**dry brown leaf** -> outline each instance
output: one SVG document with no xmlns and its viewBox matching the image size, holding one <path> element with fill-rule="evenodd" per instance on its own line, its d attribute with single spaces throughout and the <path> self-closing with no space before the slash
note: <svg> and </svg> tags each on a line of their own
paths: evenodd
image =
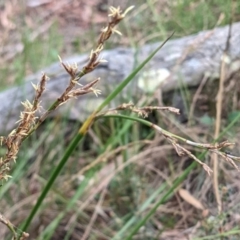
<svg viewBox="0 0 240 240">
<path fill-rule="evenodd" d="M 198 209 L 203 210 L 205 209 L 201 202 L 198 200 L 186 190 L 184 189 L 179 189 L 179 194 L 183 200 L 184 199 L 187 202 L 193 206 Z"/>
</svg>

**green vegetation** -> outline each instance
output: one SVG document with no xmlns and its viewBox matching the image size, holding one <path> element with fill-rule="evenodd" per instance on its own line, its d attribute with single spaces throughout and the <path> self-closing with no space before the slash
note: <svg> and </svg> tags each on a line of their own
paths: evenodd
<svg viewBox="0 0 240 240">
<path fill-rule="evenodd" d="M 179 157 L 173 148 L 174 144 L 166 139 L 168 132 L 175 139 L 182 141 L 199 139 L 203 142 L 213 141 L 215 116 L 201 116 L 198 124 L 191 126 L 178 123 L 171 114 L 150 114 L 148 121 L 136 116 L 131 109 L 126 108 L 121 116 L 111 115 L 96 119 L 96 115 L 123 89 L 160 48 L 142 63 L 139 63 L 134 72 L 115 89 L 86 121 L 83 125 L 63 119 L 53 118 L 48 120 L 22 144 L 17 161 L 11 172 L 12 178 L 2 184 L 0 191 L 0 209 L 7 209 L 0 212 L 16 226 L 16 231 L 20 236 L 22 229 L 31 234 L 30 239 L 78 239 L 73 236 L 83 239 L 145 239 L 160 239 L 175 229 L 179 237 L 182 233 L 181 229 L 189 230 L 195 227 L 196 231 L 192 231 L 192 239 L 238 239 L 240 235 L 237 219 L 240 207 L 237 194 L 237 170 L 227 164 L 221 164 L 219 172 L 219 183 L 224 211 L 217 213 L 217 206 L 211 180 L 201 166 L 187 156 Z M 206 1 L 192 0 L 154 1 L 138 1 L 134 10 L 128 14 L 119 28 L 123 35 L 123 43 L 127 46 L 135 46 L 167 39 L 174 30 L 174 37 L 183 36 L 220 25 L 228 24 L 230 20 L 237 21 L 240 17 L 240 2 L 220 0 Z M 0 71 L 2 82 L 1 89 L 14 85 L 21 84 L 25 75 L 39 70 L 57 60 L 57 55 L 81 53 L 89 52 L 95 45 L 98 38 L 97 26 L 85 30 L 84 34 L 74 35 L 69 43 L 64 37 L 64 32 L 60 31 L 58 23 L 54 22 L 46 33 L 34 39 L 32 29 L 19 22 L 23 26 L 18 29 L 23 50 L 8 62 L 2 64 Z M 228 139 L 232 142 L 237 141 L 240 115 L 236 106 L 226 110 L 222 120 L 221 131 L 217 141 Z M 198 208 L 180 196 L 179 189 L 185 189 L 200 202 L 204 204 L 204 209 Z M 193 148 L 191 144 L 188 149 L 200 160 L 209 165 L 211 162 L 206 150 Z M 191 98 L 185 86 L 181 91 L 187 105 L 191 105 Z M 120 45 L 112 38 L 105 47 L 110 48 Z M 166 131 L 157 131 L 150 123 L 155 123 Z M 5 237 L 9 240 L 12 235 L 6 231 Z M 39 28 L 45 20 L 39 19 Z M 90 133 L 87 128 L 93 123 Z M 234 101 L 235 96 L 231 96 L 230 102 Z M 67 43 L 72 45 L 69 51 Z M 6 228 L 3 224 L 0 229 Z M 207 209 L 209 213 L 204 215 Z"/>
</svg>

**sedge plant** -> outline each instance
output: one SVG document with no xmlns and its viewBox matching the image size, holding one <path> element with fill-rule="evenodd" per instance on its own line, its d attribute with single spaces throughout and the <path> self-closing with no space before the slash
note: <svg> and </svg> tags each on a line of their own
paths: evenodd
<svg viewBox="0 0 240 240">
<path fill-rule="evenodd" d="M 225 152 L 221 150 L 233 144 L 227 141 L 217 144 L 206 144 L 194 142 L 174 134 L 144 119 L 152 111 L 166 110 L 174 113 L 179 114 L 179 110 L 171 107 L 148 106 L 138 107 L 131 103 L 125 103 L 113 109 L 103 110 L 127 85 L 136 75 L 151 59 L 169 39 L 169 37 L 151 54 L 124 80 L 109 94 L 103 102 L 83 123 L 68 146 L 59 163 L 53 171 L 50 177 L 40 195 L 35 205 L 32 209 L 28 217 L 21 227 L 22 233 L 18 236 L 12 224 L 0 214 L 0 221 L 8 227 L 12 233 L 14 239 L 26 239 L 29 235 L 27 231 L 34 217 L 41 206 L 49 191 L 66 163 L 79 143 L 84 137 L 93 124 L 100 118 L 119 118 L 132 121 L 136 121 L 149 127 L 154 131 L 163 135 L 165 139 L 169 142 L 180 156 L 187 155 L 195 161 L 184 173 L 174 184 L 159 202 L 156 203 L 146 216 L 132 230 L 129 234 L 126 239 L 132 239 L 133 236 L 139 229 L 151 216 L 155 212 L 156 208 L 168 198 L 172 191 L 184 178 L 191 169 L 197 164 L 198 162 L 209 175 L 212 171 L 211 168 L 188 150 L 181 143 L 199 148 L 216 153 L 239 170 L 234 161 L 240 158 Z M 1 137 L 1 144 L 6 147 L 6 154 L 1 158 L 0 165 L 0 180 L 7 180 L 12 177 L 9 174 L 12 162 L 15 162 L 22 143 L 26 139 L 41 125 L 51 112 L 55 110 L 70 99 L 91 93 L 97 95 L 101 93 L 100 89 L 95 88 L 100 79 L 96 79 L 89 83 L 83 86 L 79 83 L 82 77 L 95 69 L 100 64 L 105 61 L 99 58 L 106 42 L 114 32 L 118 32 L 115 27 L 125 16 L 132 7 L 123 12 L 118 8 L 110 7 L 110 19 L 107 25 L 102 31 L 98 40 L 96 48 L 91 52 L 88 63 L 79 71 L 77 64 L 69 65 L 62 62 L 60 57 L 60 61 L 63 67 L 70 77 L 69 82 L 65 90 L 62 94 L 44 113 L 39 116 L 37 114 L 41 108 L 40 104 L 42 95 L 46 88 L 48 78 L 44 73 L 38 85 L 33 85 L 36 94 L 33 102 L 26 100 L 23 104 L 24 110 L 20 115 L 19 125 L 6 137 Z M 128 110 L 130 113 L 126 116 L 118 113 L 123 110 Z M 80 190 L 76 194 L 76 198 L 83 192 Z M 58 219 L 63 217 L 65 213 L 61 213 Z M 90 167 L 98 163 L 93 161 Z M 70 202 L 70 206 L 74 202 Z M 136 114 L 139 116 L 132 116 Z"/>
</svg>

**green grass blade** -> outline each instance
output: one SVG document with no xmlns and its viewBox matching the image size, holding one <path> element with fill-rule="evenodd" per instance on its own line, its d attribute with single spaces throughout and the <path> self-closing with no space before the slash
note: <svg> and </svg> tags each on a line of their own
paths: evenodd
<svg viewBox="0 0 240 240">
<path fill-rule="evenodd" d="M 89 181 L 92 178 L 85 178 L 77 190 L 74 195 L 68 202 L 64 211 L 60 212 L 58 215 L 41 233 L 41 234 L 38 239 L 41 240 L 39 239 L 50 240 L 55 230 L 60 222 L 64 217 L 67 213 L 67 212 L 73 208 L 74 208 L 76 202 L 84 192 L 85 188 L 89 185 L 87 185 Z M 78 210 L 76 209 L 75 209 L 76 211 Z"/>
<path fill-rule="evenodd" d="M 158 207 L 162 204 L 170 197 L 174 194 L 174 192 L 176 189 L 184 180 L 188 175 L 197 165 L 197 163 L 196 162 L 192 162 L 192 164 L 186 169 L 185 170 L 180 177 L 175 180 L 172 186 L 166 193 L 153 207 L 144 218 L 137 223 L 133 229 L 126 238 L 123 239 L 128 240 L 129 240 L 133 238 L 133 237 L 138 231 L 150 218 L 156 211 Z M 240 113 L 228 126 L 224 129 L 219 137 L 220 137 L 226 133 L 239 119 L 240 117 Z M 200 155 L 199 159 L 202 159 L 205 155 L 207 151 L 205 151 Z M 120 238 L 113 238 L 116 239 L 122 239 Z"/>
<path fill-rule="evenodd" d="M 126 86 L 136 75 L 153 57 L 166 43 L 173 35 L 175 33 L 173 33 L 154 51 L 138 66 L 125 80 L 120 83 L 112 93 L 110 93 L 103 103 L 97 108 L 97 111 L 101 111 L 103 108 L 109 104 L 111 100 L 115 98 Z"/>
<path fill-rule="evenodd" d="M 154 206 L 142 220 L 140 220 L 130 233 L 127 238 L 123 238 L 127 240 L 133 239 L 132 238 L 137 232 L 149 219 L 156 211 L 158 207 L 162 204 L 170 197 L 174 194 L 174 191 L 182 182 L 188 175 L 193 168 L 197 165 L 194 161 L 183 173 L 180 177 L 175 180 L 172 186 L 160 200 Z M 113 118 L 111 117 L 118 118 L 123 118 L 127 120 L 137 121 L 150 127 L 152 126 L 152 123 L 143 119 L 141 119 L 137 117 L 128 116 L 120 115 L 106 115 L 105 118 Z M 124 227 L 115 235 L 113 239 L 122 239 L 122 235 L 133 223 L 135 219 L 134 220 L 134 216 L 132 220 L 131 218 L 128 223 L 126 223 Z M 202 157 L 205 156 L 203 152 Z M 168 184 L 164 184 L 165 186 Z M 163 190 L 162 187 L 161 190 Z"/>
<path fill-rule="evenodd" d="M 232 230 L 218 234 L 214 235 L 206 236 L 207 237 L 194 238 L 191 240 L 209 240 L 224 239 L 221 237 L 229 237 L 234 235 L 238 235 L 239 236 L 235 236 L 239 239 L 240 231 L 239 229 L 232 229 Z M 233 238 L 236 239 L 237 239 L 237 238 Z M 229 239 L 231 238 L 227 238 Z M 233 239 L 232 237 L 231 239 Z"/>
<path fill-rule="evenodd" d="M 153 207 L 147 214 L 146 216 L 137 223 L 133 229 L 126 238 L 123 239 L 127 240 L 131 240 L 141 227 L 145 225 L 145 224 L 156 211 L 158 207 L 162 204 L 170 197 L 174 194 L 174 191 L 183 181 L 194 168 L 197 164 L 196 162 L 192 162 L 192 164 L 186 169 L 185 170 L 180 177 L 175 180 L 172 186 L 166 193 Z"/>
<path fill-rule="evenodd" d="M 33 218 L 37 212 L 46 196 L 53 184 L 57 177 L 60 173 L 63 167 L 67 161 L 69 157 L 81 139 L 82 139 L 83 135 L 77 134 L 68 147 L 63 157 L 53 172 L 45 187 L 40 195 L 36 204 L 33 208 L 30 214 L 27 219 L 22 228 L 22 232 L 23 230 L 25 232 L 29 226 Z"/>
<path fill-rule="evenodd" d="M 164 183 L 143 203 L 138 212 L 138 213 L 130 218 L 112 239 L 113 240 L 123 239 L 123 237 L 130 227 L 134 224 L 139 220 L 138 214 L 140 214 L 147 209 L 147 208 L 161 192 L 164 191 L 168 184 Z"/>
<path fill-rule="evenodd" d="M 22 228 L 22 231 L 26 231 L 38 210 L 57 177 L 60 173 L 71 154 L 74 150 L 78 144 L 83 138 L 86 133 L 93 122 L 94 121 L 95 113 L 100 111 L 106 106 L 110 103 L 110 101 L 116 97 L 124 88 L 136 75 L 151 59 L 163 46 L 169 39 L 173 34 L 165 41 L 151 54 L 123 81 L 120 83 L 112 93 L 110 93 L 103 103 L 97 108 L 97 111 L 92 114 L 84 123 L 80 129 L 77 134 L 71 142 L 63 156 L 58 165 L 53 172 L 45 187 L 40 195 L 36 204 L 33 208 Z"/>
</svg>

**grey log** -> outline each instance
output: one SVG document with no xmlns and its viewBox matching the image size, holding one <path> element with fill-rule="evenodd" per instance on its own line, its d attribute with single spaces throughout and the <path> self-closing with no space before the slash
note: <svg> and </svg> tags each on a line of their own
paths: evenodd
<svg viewBox="0 0 240 240">
<path fill-rule="evenodd" d="M 204 31 L 194 35 L 168 41 L 165 45 L 142 71 L 124 92 L 131 99 L 139 94 L 151 93 L 158 85 L 163 93 L 178 88 L 181 84 L 185 84 L 189 86 L 197 86 L 206 74 L 210 77 L 218 78 L 221 61 L 228 37 L 229 26 L 225 26 L 208 31 Z M 94 94 L 90 94 L 80 97 L 76 100 L 72 100 L 61 107 L 56 114 L 62 114 L 67 112 L 69 118 L 83 121 L 89 112 L 91 112 L 116 85 L 131 73 L 132 70 L 161 44 L 156 42 L 155 44 L 147 45 L 137 49 L 119 48 L 112 50 L 104 51 L 101 56 L 108 62 L 102 64 L 94 71 L 83 78 L 81 83 L 90 81 L 98 77 L 102 78 L 97 87 L 103 92 L 97 99 Z M 31 82 L 36 83 L 41 77 L 42 71 L 51 78 L 47 85 L 47 90 L 43 97 L 42 102 L 43 108 L 46 109 L 64 90 L 68 82 L 69 77 L 58 62 L 43 70 L 26 78 L 26 80 L 22 86 L 15 87 L 0 93 L 0 132 L 11 130 L 19 118 L 19 113 L 22 109 L 21 101 L 33 99 L 34 93 Z M 228 58 L 224 58 L 228 64 L 228 69 L 229 73 L 234 72 L 240 69 L 240 22 L 232 24 L 230 43 L 228 54 Z M 64 59 L 65 63 L 72 63 L 77 62 L 80 70 L 88 59 L 88 54 L 85 54 Z"/>
</svg>

